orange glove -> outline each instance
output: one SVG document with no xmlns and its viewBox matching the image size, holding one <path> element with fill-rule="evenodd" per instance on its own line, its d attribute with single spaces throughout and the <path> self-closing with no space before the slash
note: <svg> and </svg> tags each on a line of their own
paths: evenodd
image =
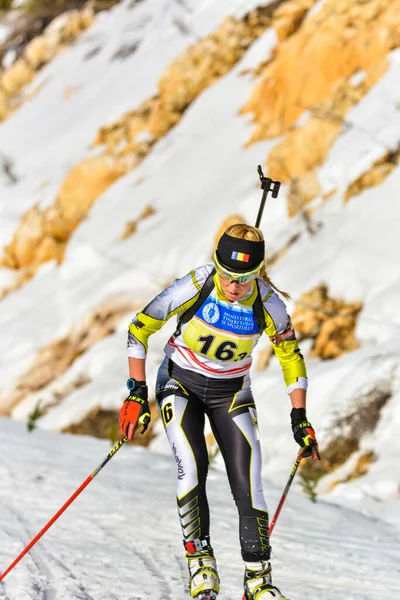
<svg viewBox="0 0 400 600">
<path fill-rule="evenodd" d="M 131 391 L 128 397 L 124 402 L 120 410 L 120 426 L 123 433 L 129 440 L 132 440 L 138 423 L 143 426 L 141 433 L 142 434 L 146 431 L 150 422 L 151 418 L 150 410 L 148 402 L 148 392 L 146 382 L 134 382 L 135 384 L 134 390 Z M 134 380 L 129 380 L 127 381 L 131 382 Z"/>
</svg>

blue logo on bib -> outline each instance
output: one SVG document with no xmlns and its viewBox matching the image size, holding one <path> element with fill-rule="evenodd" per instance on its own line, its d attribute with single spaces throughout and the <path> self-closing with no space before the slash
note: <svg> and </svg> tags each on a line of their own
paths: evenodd
<svg viewBox="0 0 400 600">
<path fill-rule="evenodd" d="M 196 311 L 196 316 L 201 320 L 213 326 L 217 329 L 231 333 L 241 335 L 253 335 L 259 333 L 257 324 L 253 312 L 252 308 L 232 308 L 218 302 L 206 301 L 205 304 Z"/>
<path fill-rule="evenodd" d="M 219 320 L 220 316 L 220 312 L 218 307 L 215 303 L 209 302 L 203 307 L 202 311 L 202 315 L 204 319 L 207 323 L 213 324 L 217 322 Z"/>
</svg>

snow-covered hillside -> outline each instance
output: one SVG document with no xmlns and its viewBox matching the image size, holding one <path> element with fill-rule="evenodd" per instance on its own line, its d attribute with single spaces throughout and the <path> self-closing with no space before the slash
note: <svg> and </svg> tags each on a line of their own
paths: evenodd
<svg viewBox="0 0 400 600">
<path fill-rule="evenodd" d="M 297 240 L 271 270 L 271 279 L 297 299 L 303 292 L 324 281 L 333 295 L 363 302 L 356 333 L 362 348 L 332 361 L 307 360 L 310 381 L 308 411 L 322 448 L 331 435 L 332 423 L 359 407 L 359 398 L 384 387 L 389 396 L 373 432 L 362 436 L 359 449 L 330 479 L 346 478 L 359 455 L 370 450 L 377 457 L 364 476 L 336 487 L 329 497 L 369 513 L 364 517 L 322 505 L 311 514 L 306 499 L 295 499 L 285 519 L 296 504 L 306 507 L 301 531 L 309 531 L 310 519 L 320 524 L 315 541 L 319 549 L 308 550 L 310 563 L 318 566 L 319 580 L 295 566 L 295 554 L 303 550 L 300 532 L 291 547 L 289 521 L 282 527 L 277 569 L 288 582 L 288 590 L 301 599 L 296 582 L 299 572 L 314 591 L 331 589 L 331 599 L 343 597 L 334 591 L 338 569 L 344 590 L 354 576 L 358 586 L 352 598 L 379 598 L 386 589 L 383 582 L 392 571 L 379 542 L 387 531 L 383 525 L 373 549 L 361 534 L 367 531 L 372 514 L 380 514 L 394 523 L 399 520 L 400 398 L 399 283 L 397 258 L 400 172 L 398 165 L 380 185 L 368 189 L 344 205 L 344 191 L 385 152 L 396 149 L 400 140 L 400 50 L 391 51 L 389 70 L 346 117 L 347 124 L 320 169 L 321 196 L 315 200 L 317 233 L 311 237 L 301 217 L 288 218 L 286 204 L 288 186 L 284 185 L 277 201 L 269 198 L 262 226 L 270 256 L 276 253 L 298 234 Z M 230 72 L 206 90 L 189 106 L 180 122 L 161 139 L 138 167 L 109 187 L 70 238 L 63 264 L 46 263 L 32 280 L 0 301 L 0 332 L 3 351 L 0 361 L 0 406 L 6 411 L 16 383 L 35 360 L 36 352 L 67 333 L 104 302 L 122 298 L 139 309 L 168 282 L 200 264 L 208 262 L 216 231 L 226 216 L 237 213 L 254 223 L 260 198 L 257 164 L 263 164 L 278 139 L 244 146 L 254 128 L 248 115 L 239 114 L 255 86 L 252 70 L 270 57 L 277 43 L 275 31 L 268 28 Z M 109 11 L 98 14 L 94 23 L 78 40 L 42 70 L 33 83 L 37 94 L 0 125 L 0 151 L 12 159 L 18 181 L 13 185 L 0 174 L 0 247 L 9 243 L 25 211 L 35 205 L 50 206 L 70 169 L 85 157 L 97 155 L 91 146 L 98 130 L 156 93 L 158 80 L 172 59 L 189 45 L 215 30 L 227 14 L 243 15 L 258 5 L 254 0 L 237 0 L 230 2 L 147 0 L 138 3 L 125 0 Z M 125 395 L 126 366 L 125 341 L 128 315 L 113 333 L 76 358 L 71 367 L 44 388 L 26 397 L 12 412 L 12 416 L 25 421 L 39 400 L 51 404 L 54 390 L 62 390 L 84 373 L 89 381 L 69 394 L 37 422 L 43 429 L 58 430 L 79 421 L 94 407 L 117 409 Z M 253 374 L 264 453 L 264 475 L 283 485 L 296 451 L 289 424 L 289 403 L 279 369 L 274 361 L 267 371 Z M 74 568 L 62 558 L 49 569 L 67 588 L 88 587 L 81 597 L 102 598 L 101 584 L 91 584 L 90 568 L 98 572 L 98 563 L 88 564 L 74 580 Z M 148 376 L 152 384 L 172 323 L 151 339 Z M 136 220 L 148 205 L 155 210 L 129 239 L 119 239 L 128 220 Z M 110 587 L 116 598 L 143 597 L 119 576 Z M 352 521 L 350 549 L 356 565 L 340 544 L 340 531 Z M 154 579 L 156 591 L 171 599 L 173 580 Z M 27 572 L 24 584 L 29 595 L 37 584 L 43 591 L 48 583 Z M 121 550 L 125 522 L 117 520 L 104 535 L 121 527 L 113 548 Z M 163 458 L 136 450 L 147 466 L 167 464 Z M 233 598 L 240 580 L 227 560 L 226 577 L 235 581 L 227 591 Z M 0 271 L 0 288 L 6 288 L 14 281 L 15 273 L 3 267 Z M 112 59 L 124 43 L 138 45 L 135 51 L 121 60 Z M 150 565 L 150 544 L 134 551 L 143 565 Z M 169 453 L 165 438 L 157 434 L 150 449 Z M 82 538 L 75 564 L 92 551 Z M 25 527 L 14 513 L 11 538 Z M 128 452 L 116 460 L 115 474 L 126 466 Z M 60 448 L 67 440 L 37 435 L 29 440 L 50 439 Z M 104 579 L 112 577 L 110 558 L 105 555 Z M 369 583 L 371 554 L 378 556 L 373 571 L 374 586 Z M 47 511 L 44 505 L 35 515 L 33 530 Z M 325 520 L 336 534 L 327 541 L 324 532 Z M 9 597 L 18 598 L 18 583 L 10 584 Z M 59 485 L 54 502 L 63 498 L 67 488 Z M 327 543 L 329 559 L 335 570 L 321 558 Z M 105 449 L 107 445 L 87 440 L 88 447 Z M 291 555 L 291 567 L 287 571 L 282 558 Z M 321 493 L 328 492 L 329 479 L 321 484 Z M 161 535 L 167 540 L 170 531 L 167 526 Z M 97 541 L 104 534 L 89 532 Z M 321 194 L 333 193 L 324 203 Z M 215 475 L 216 490 L 223 485 Z M 84 474 L 83 462 L 79 461 L 79 473 Z M 268 344 L 265 339 L 255 356 Z M 66 89 L 76 90 L 66 99 Z M 127 552 L 126 574 L 131 563 Z M 307 341 L 301 346 L 306 355 Z"/>
<path fill-rule="evenodd" d="M 37 544 L 5 578 L 0 584 L 0 600 L 43 600 L 51 598 L 74 600 L 139 600 L 147 598 L 162 600 L 180 600 L 188 596 L 184 588 L 187 579 L 175 503 L 175 459 L 138 448 L 123 447 Z M 398 561 L 400 550 L 400 536 L 381 520 L 365 517 L 356 512 L 325 502 L 313 505 L 304 496 L 291 492 L 273 533 L 274 578 L 292 600 L 324 599 L 331 600 L 379 600 L 386 597 L 400 598 L 400 577 Z M 0 571 L 4 571 L 8 566 L 110 451 L 108 442 L 77 436 L 70 436 L 38 431 L 28 434 L 21 424 L 0 419 L 0 512 L 2 520 L 0 531 Z M 225 478 L 211 470 L 209 486 L 212 537 L 221 575 L 221 599 L 236 600 L 241 597 L 242 563 L 238 546 L 235 507 Z M 281 491 L 266 479 L 264 486 L 272 513 L 278 503 Z"/>
</svg>

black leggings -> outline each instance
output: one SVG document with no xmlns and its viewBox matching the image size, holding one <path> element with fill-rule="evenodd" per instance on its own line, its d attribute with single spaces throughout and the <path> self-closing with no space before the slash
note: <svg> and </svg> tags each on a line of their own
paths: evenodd
<svg viewBox="0 0 400 600">
<path fill-rule="evenodd" d="M 255 407 L 248 376 L 234 379 L 223 379 L 209 378 L 181 368 L 166 358 L 159 369 L 157 381 L 157 403 L 177 466 L 177 496 L 178 510 L 184 541 L 209 540 L 209 510 L 206 492 L 206 480 L 208 469 L 208 455 L 204 433 L 205 415 L 209 418 L 211 428 L 223 456 L 231 489 L 239 514 L 239 534 L 243 560 L 251 561 L 269 559 L 268 511 L 263 494 L 261 475 L 261 455 Z"/>
</svg>

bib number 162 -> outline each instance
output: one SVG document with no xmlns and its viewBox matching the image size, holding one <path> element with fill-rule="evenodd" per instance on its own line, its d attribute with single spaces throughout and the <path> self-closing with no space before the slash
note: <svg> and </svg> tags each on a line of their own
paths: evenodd
<svg viewBox="0 0 400 600">
<path fill-rule="evenodd" d="M 223 361 L 242 360 L 247 356 L 246 352 L 238 354 L 236 358 L 235 351 L 238 347 L 236 343 L 231 341 L 224 341 L 218 345 L 213 353 L 216 359 Z M 198 338 L 198 342 L 203 343 L 199 351 L 201 354 L 208 355 L 215 340 L 215 336 L 211 335 L 206 336 L 202 336 Z"/>
</svg>

